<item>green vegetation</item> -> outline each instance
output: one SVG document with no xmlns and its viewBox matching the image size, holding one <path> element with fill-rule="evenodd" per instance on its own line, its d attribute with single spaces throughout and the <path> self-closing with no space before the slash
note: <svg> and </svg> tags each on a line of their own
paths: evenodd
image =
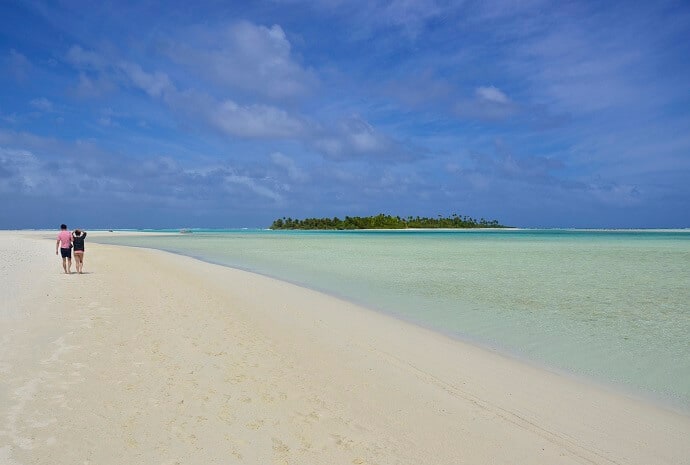
<svg viewBox="0 0 690 465">
<path fill-rule="evenodd" d="M 296 229 L 309 230 L 344 230 L 367 229 L 401 229 L 424 228 L 502 228 L 507 227 L 499 224 L 497 220 L 487 220 L 483 218 L 479 220 L 466 216 L 461 216 L 454 214 L 449 217 L 438 216 L 438 218 L 416 217 L 409 216 L 405 218 L 388 215 L 380 214 L 375 216 L 361 217 L 353 217 L 347 216 L 342 221 L 339 217 L 329 218 L 307 218 L 302 220 L 283 217 L 274 221 L 269 228 L 274 230 L 283 229 L 292 230 Z"/>
</svg>

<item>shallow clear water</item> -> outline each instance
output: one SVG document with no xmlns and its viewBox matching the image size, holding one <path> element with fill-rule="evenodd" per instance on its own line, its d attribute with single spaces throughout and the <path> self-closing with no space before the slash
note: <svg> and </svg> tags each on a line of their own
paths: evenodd
<svg viewBox="0 0 690 465">
<path fill-rule="evenodd" d="M 690 231 L 622 231 L 522 230 L 518 231 L 384 231 L 350 232 L 230 231 L 173 235 L 125 236 L 98 238 L 98 242 L 151 247 L 192 256 L 212 262 L 254 271 L 334 294 L 448 334 L 500 349 L 550 367 L 585 376 L 670 403 L 690 411 Z"/>
</svg>

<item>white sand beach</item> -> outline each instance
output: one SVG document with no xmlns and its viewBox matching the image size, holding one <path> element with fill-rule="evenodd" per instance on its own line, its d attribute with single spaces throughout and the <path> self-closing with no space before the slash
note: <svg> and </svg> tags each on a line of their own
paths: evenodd
<svg viewBox="0 0 690 465">
<path fill-rule="evenodd" d="M 83 275 L 63 275 L 52 232 L 0 232 L 2 295 L 0 306 L 0 465 L 47 464 L 328 464 L 545 464 L 690 464 L 690 417 L 458 341 L 326 295 L 258 275 L 158 251 L 88 243 Z"/>
</svg>

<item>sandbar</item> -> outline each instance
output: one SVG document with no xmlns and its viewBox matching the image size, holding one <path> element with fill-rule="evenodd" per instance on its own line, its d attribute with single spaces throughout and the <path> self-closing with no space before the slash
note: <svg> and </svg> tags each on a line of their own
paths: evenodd
<svg viewBox="0 0 690 465">
<path fill-rule="evenodd" d="M 690 416 L 516 360 L 499 353 L 456 340 L 336 298 L 267 277 L 155 250 L 88 243 L 83 275 L 64 275 L 54 251 L 54 233 L 0 231 L 1 264 L 0 343 L 0 465 L 46 464 L 430 464 L 690 464 Z"/>
</svg>

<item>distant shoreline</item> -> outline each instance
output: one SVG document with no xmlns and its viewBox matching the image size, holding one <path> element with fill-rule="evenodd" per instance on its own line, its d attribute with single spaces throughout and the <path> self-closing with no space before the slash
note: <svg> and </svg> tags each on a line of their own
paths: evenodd
<svg viewBox="0 0 690 465">
<path fill-rule="evenodd" d="M 667 232 L 690 233 L 690 227 L 686 228 L 561 228 L 557 227 L 547 228 L 513 227 L 491 228 L 408 228 L 401 229 L 397 228 L 387 228 L 340 230 L 314 229 L 284 229 L 276 230 L 269 228 L 251 227 L 221 228 L 185 227 L 183 228 L 163 228 L 159 229 L 149 228 L 83 228 L 89 232 L 101 234 L 120 234 L 124 233 L 137 234 L 168 234 L 193 233 L 272 231 L 277 232 L 281 231 L 298 232 L 364 232 L 430 232 L 437 231 L 456 232 L 507 231 L 524 231 L 528 232 L 547 231 L 598 232 Z M 18 229 L 0 229 L 4 232 L 40 232 L 51 233 L 56 232 L 58 228 L 20 228 Z"/>
</svg>

